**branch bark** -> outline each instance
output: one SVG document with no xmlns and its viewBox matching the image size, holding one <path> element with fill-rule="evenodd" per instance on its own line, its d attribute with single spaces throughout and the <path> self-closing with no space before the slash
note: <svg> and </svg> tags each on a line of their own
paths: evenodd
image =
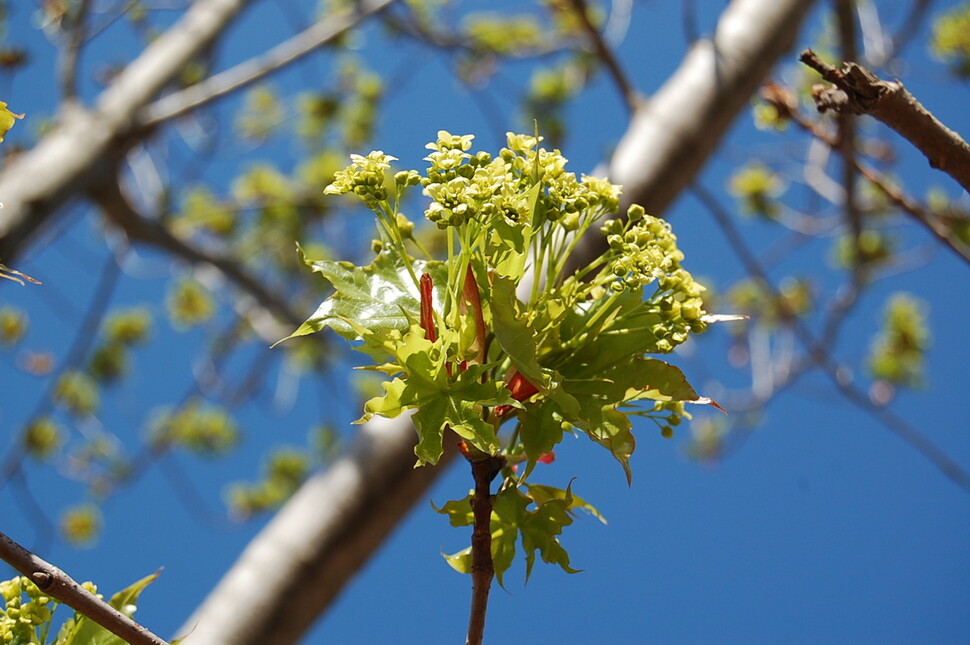
<svg viewBox="0 0 970 645">
<path fill-rule="evenodd" d="M 414 432 L 408 419 L 387 420 L 376 418 L 364 425 L 346 453 L 330 469 L 311 478 L 253 541 L 180 631 L 193 630 L 184 645 L 281 645 L 294 643 L 343 588 L 411 506 L 426 496 L 426 489 L 453 453 L 447 453 L 438 467 L 413 469 Z M 636 113 L 610 164 L 611 179 L 625 185 L 625 203 L 639 202 L 655 213 L 662 213 L 695 176 L 778 57 L 792 48 L 799 27 L 812 2 L 804 0 L 734 0 L 723 14 L 713 40 L 697 42 L 672 78 Z M 576 253 L 589 259 L 598 253 L 598 236 L 593 235 Z"/>
<path fill-rule="evenodd" d="M 474 495 L 471 502 L 474 519 L 473 533 L 471 541 L 472 551 L 471 575 L 472 579 L 472 594 L 468 633 L 466 645 L 480 645 L 483 641 L 490 587 L 495 574 L 491 548 L 492 539 L 491 522 L 493 503 L 491 492 L 491 483 L 505 463 L 504 458 L 483 455 L 479 458 L 468 457 L 474 482 Z"/>
<path fill-rule="evenodd" d="M 20 573 L 28 578 L 46 594 L 71 607 L 111 632 L 131 645 L 168 645 L 165 641 L 106 602 L 89 592 L 59 568 L 40 558 L 0 531 L 0 557 Z"/>
<path fill-rule="evenodd" d="M 125 152 L 139 111 L 181 72 L 187 63 L 212 44 L 232 20 L 252 0 L 199 0 L 192 4 L 180 20 L 142 52 L 99 97 L 93 110 L 84 109 L 68 103 L 60 115 L 58 125 L 34 148 L 19 156 L 0 173 L 0 192 L 3 196 L 4 209 L 0 211 L 0 255 L 6 263 L 12 261 L 61 208 L 93 184 L 103 181 Z"/>
<path fill-rule="evenodd" d="M 846 62 L 839 70 L 822 61 L 812 50 L 805 50 L 801 56 L 801 61 L 818 72 L 835 87 L 813 86 L 813 97 L 820 112 L 831 110 L 841 113 L 868 114 L 888 126 L 906 139 L 924 154 L 931 167 L 947 173 L 970 193 L 970 145 L 956 132 L 948 128 L 931 113 L 898 81 L 883 81 L 865 67 L 853 62 Z"/>
</svg>

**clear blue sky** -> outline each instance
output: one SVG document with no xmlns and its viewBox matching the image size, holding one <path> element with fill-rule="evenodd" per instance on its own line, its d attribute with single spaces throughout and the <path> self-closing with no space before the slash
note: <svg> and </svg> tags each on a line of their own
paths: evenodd
<svg viewBox="0 0 970 645">
<path fill-rule="evenodd" d="M 542 475 L 549 484 L 564 486 L 575 476 L 574 490 L 601 510 L 609 525 L 584 516 L 561 538 L 580 573 L 571 576 L 540 563 L 524 587 L 519 564 L 504 590 L 495 588 L 489 610 L 488 643 L 967 643 L 970 634 L 970 494 L 958 488 L 915 451 L 844 400 L 823 377 L 809 376 L 779 396 L 744 445 L 717 464 L 701 464 L 685 456 L 687 430 L 668 442 L 647 426 L 638 437 L 631 487 L 611 457 L 582 440 L 568 441 Z M 237 455 L 214 463 L 181 454 L 150 470 L 135 484 L 105 503 L 105 533 L 93 548 L 82 550 L 37 542 L 44 528 L 16 485 L 0 490 L 0 526 L 81 580 L 93 579 L 109 593 L 162 566 L 163 575 L 146 593 L 138 617 L 158 634 L 172 635 L 262 525 L 224 526 L 218 518 L 226 483 L 256 477 L 261 455 L 275 443 L 305 444 L 307 431 L 325 407 L 343 424 L 358 413 L 343 407 L 347 371 L 320 383 L 302 382 L 293 407 L 274 411 L 275 380 L 239 418 L 247 434 Z M 469 537 L 420 504 L 309 635 L 306 643 L 455 643 L 464 639 L 470 581 L 449 569 L 439 554 L 464 548 Z M 879 283 L 854 311 L 835 353 L 854 365 L 864 356 L 886 295 L 901 288 L 927 301 L 933 336 L 925 389 L 903 393 L 892 407 L 966 467 L 970 467 L 970 427 L 964 407 L 970 351 L 966 338 L 970 271 L 950 254 L 937 249 L 920 269 Z M 485 116 L 484 96 L 461 89 L 444 62 L 415 48 L 381 49 L 373 29 L 359 52 L 372 67 L 397 79 L 374 145 L 417 167 L 437 129 L 477 134 L 481 149 L 496 149 L 507 129 L 523 128 L 512 99 L 494 98 L 499 126 Z M 31 312 L 30 347 L 64 354 L 105 258 L 97 228 L 77 210 L 62 235 L 39 247 L 17 267 L 44 280 L 40 288 L 0 284 L 0 304 L 13 303 Z M 133 446 L 144 429 L 140 412 L 180 397 L 190 380 L 189 351 L 172 352 L 173 345 L 202 348 L 201 333 L 177 334 L 160 323 L 152 344 L 137 354 L 134 381 L 106 397 L 103 421 Z M 635 4 L 631 33 L 619 51 L 638 89 L 649 93 L 674 69 L 685 48 L 679 2 L 644 2 Z M 625 115 L 612 88 L 602 79 L 570 109 L 570 136 L 563 151 L 577 172 L 593 169 L 625 130 Z M 698 200 L 685 194 L 669 214 L 692 272 L 724 289 L 743 272 Z M 30 46 L 37 72 L 0 83 L 1 98 L 28 115 L 9 138 L 52 112 L 51 47 L 29 25 L 32 8 L 12 8 L 9 40 Z M 945 123 L 968 135 L 968 87 L 951 80 L 918 37 L 907 49 L 909 64 L 895 72 Z M 221 60 L 235 62 L 292 32 L 292 18 L 314 3 L 258 3 L 237 25 Z M 37 403 L 44 384 L 16 369 L 16 353 L 0 351 L 0 451 Z M 777 140 L 755 130 L 743 115 L 699 182 L 722 195 L 729 172 L 752 152 L 769 151 Z M 726 368 L 724 330 L 694 344 L 692 355 L 676 359 L 703 393 L 712 394 L 714 380 L 743 386 L 743 375 Z M 150 303 L 161 316 L 168 268 L 163 257 L 139 251 L 137 279 L 123 278 L 115 303 Z M 811 276 L 822 292 L 836 285 L 825 240 L 796 250 L 777 271 Z M 30 490 L 49 518 L 83 498 L 83 492 L 46 469 L 30 479 Z M 902 176 L 919 197 L 932 184 L 956 198 L 960 189 L 898 140 Z M 463 496 L 471 482 L 463 463 L 440 480 L 430 495 L 436 503 Z M 224 183 L 250 152 L 233 146 L 208 172 Z M 277 86 L 289 90 L 327 71 L 326 60 L 316 59 L 306 70 L 281 76 Z M 124 39 L 103 43 L 90 59 L 128 60 Z M 771 243 L 773 232 L 749 221 L 739 226 L 754 246 Z M 914 254 L 932 246 L 926 236 L 907 227 L 902 244 Z M 697 2 L 701 32 L 709 33 L 719 2 Z M 528 71 L 513 65 L 495 83 L 515 91 Z M 257 152 L 287 168 L 296 151 L 278 146 Z M 881 3 L 887 21 L 897 25 L 906 3 Z M 172 484 L 182 478 L 201 502 L 187 505 Z M 817 13 L 796 53 L 817 30 Z"/>
</svg>

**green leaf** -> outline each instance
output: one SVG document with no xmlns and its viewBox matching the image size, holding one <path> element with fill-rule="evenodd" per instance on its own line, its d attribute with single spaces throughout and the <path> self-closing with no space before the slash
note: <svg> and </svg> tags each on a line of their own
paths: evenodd
<svg viewBox="0 0 970 645">
<path fill-rule="evenodd" d="M 541 503 L 535 499 L 537 510 L 528 513 L 519 527 L 522 535 L 522 544 L 526 557 L 526 579 L 530 578 L 537 550 L 545 562 L 558 564 L 567 573 L 575 573 L 580 571 L 571 567 L 569 555 L 556 536 L 561 535 L 563 527 L 573 524 L 573 520 L 568 511 L 572 504 L 571 494 L 568 487 L 563 497 L 547 499 Z"/>
<path fill-rule="evenodd" d="M 511 567 L 516 551 L 516 543 L 519 538 L 519 528 L 525 520 L 528 514 L 527 507 L 531 500 L 523 495 L 516 486 L 511 486 L 502 490 L 495 496 L 491 521 L 492 541 L 491 548 L 496 579 L 504 589 L 504 573 Z"/>
<path fill-rule="evenodd" d="M 128 645 L 125 641 L 85 616 L 76 612 L 74 628 L 63 643 L 67 645 Z M 157 578 L 160 573 L 157 572 L 138 581 L 112 596 L 109 604 L 128 617 L 132 617 L 136 610 L 138 598 L 145 588 Z"/>
<path fill-rule="evenodd" d="M 596 306 L 607 306 L 606 302 L 599 301 L 583 302 L 573 308 L 563 317 L 559 332 L 564 340 L 564 350 L 555 354 L 550 363 L 567 378 L 579 379 L 595 376 L 619 362 L 648 353 L 657 353 L 657 338 L 653 329 L 662 322 L 662 317 L 642 300 L 642 289 L 624 291 L 610 301 L 610 311 L 602 315 L 600 324 L 593 329 L 586 328 Z"/>
<path fill-rule="evenodd" d="M 520 479 L 525 480 L 536 466 L 538 458 L 551 451 L 562 440 L 563 432 L 562 424 L 553 414 L 559 407 L 556 403 L 543 398 L 538 403 L 526 405 L 525 410 L 519 413 L 518 419 L 519 425 L 519 434 L 527 460 L 527 465 Z"/>
<path fill-rule="evenodd" d="M 375 333 L 397 330 L 402 333 L 407 332 L 412 322 L 420 319 L 420 293 L 402 259 L 391 249 L 378 255 L 372 264 L 365 267 L 358 267 L 348 262 L 314 261 L 303 258 L 307 265 L 324 276 L 336 289 L 289 338 L 305 335 L 330 327 L 348 341 L 361 341 L 360 327 Z M 441 262 L 427 262 L 415 260 L 411 264 L 417 274 L 430 273 L 435 284 L 447 284 L 447 269 Z M 436 290 L 435 309 L 441 311 L 440 290 Z"/>
<path fill-rule="evenodd" d="M 580 509 L 589 513 L 606 525 L 607 522 L 597 509 L 583 499 L 571 492 L 571 485 L 565 490 L 543 485 L 531 484 L 527 486 L 529 495 L 537 504 L 541 505 L 552 499 L 563 499 L 568 501 L 567 510 L 570 511 Z"/>
<path fill-rule="evenodd" d="M 442 554 L 448 564 L 453 568 L 460 573 L 467 574 L 471 574 L 472 552 L 472 547 L 470 546 L 454 554 Z"/>
<path fill-rule="evenodd" d="M 375 414 L 392 418 L 409 409 L 418 408 L 412 418 L 419 440 L 414 450 L 420 463 L 436 464 L 443 451 L 443 433 L 446 425 L 483 452 L 494 454 L 501 448 L 493 426 L 483 419 L 482 406 L 513 405 L 515 401 L 501 382 L 493 381 L 481 382 L 481 376 L 490 366 L 474 365 L 453 377 L 449 375 L 444 360 L 443 337 L 433 343 L 417 336 L 419 328 L 415 326 L 399 347 L 409 347 L 408 353 L 399 353 L 398 359 L 406 378 L 396 378 L 382 385 L 385 392 L 384 396 L 371 399 L 365 403 L 365 414 L 358 422 L 365 422 Z"/>
<path fill-rule="evenodd" d="M 474 514 L 471 506 L 471 502 L 473 494 L 469 493 L 466 497 L 460 500 L 449 500 L 443 507 L 439 508 L 432 501 L 431 505 L 434 510 L 440 514 L 449 516 L 450 524 L 455 527 L 471 526 L 474 522 Z"/>
<path fill-rule="evenodd" d="M 25 114 L 18 114 L 14 113 L 7 108 L 7 103 L 0 101 L 0 142 L 3 141 L 6 134 L 13 126 L 16 119 L 22 119 Z"/>
</svg>

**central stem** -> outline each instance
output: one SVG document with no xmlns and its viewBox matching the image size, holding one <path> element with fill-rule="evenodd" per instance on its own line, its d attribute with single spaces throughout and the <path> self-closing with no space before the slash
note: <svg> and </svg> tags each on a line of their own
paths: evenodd
<svg viewBox="0 0 970 645">
<path fill-rule="evenodd" d="M 504 458 L 498 457 L 486 456 L 482 459 L 470 459 L 472 472 L 475 484 L 475 492 L 471 502 L 474 519 L 472 539 L 472 562 L 471 566 L 472 584 L 472 599 L 467 640 L 467 645 L 482 645 L 488 599 L 491 583 L 494 576 L 494 566 L 491 549 L 491 530 L 490 526 L 492 509 L 491 482 L 504 464 Z"/>
</svg>

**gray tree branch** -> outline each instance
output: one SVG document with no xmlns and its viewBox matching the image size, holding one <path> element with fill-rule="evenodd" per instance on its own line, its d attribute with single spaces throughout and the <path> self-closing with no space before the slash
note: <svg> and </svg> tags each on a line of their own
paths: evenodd
<svg viewBox="0 0 970 645">
<path fill-rule="evenodd" d="M 178 92 L 167 95 L 147 107 L 141 116 L 141 123 L 146 127 L 153 127 L 165 121 L 190 112 L 216 99 L 254 83 L 280 69 L 295 62 L 337 38 L 367 18 L 392 4 L 397 0 L 374 0 L 362 2 L 352 9 L 335 14 L 317 22 L 293 37 L 261 55 L 253 58 Z"/>
<path fill-rule="evenodd" d="M 182 632 L 193 630 L 185 645 L 281 645 L 294 643 L 338 594 L 411 507 L 426 496 L 427 488 L 447 460 L 437 467 L 413 469 L 414 432 L 407 418 L 388 420 L 377 418 L 364 425 L 346 453 L 329 469 L 311 478 L 251 543 L 197 611 L 187 620 Z M 799 27 L 812 2 L 805 0 L 734 0 L 722 15 L 714 38 L 696 42 L 676 73 L 648 102 L 638 109 L 610 164 L 611 180 L 625 185 L 625 201 L 643 203 L 652 213 L 661 213 L 693 179 L 778 57 L 792 48 Z M 590 243 L 576 254 L 586 253 L 587 261 L 597 253 L 598 243 Z"/>
<path fill-rule="evenodd" d="M 85 192 L 90 185 L 103 182 L 116 167 L 115 161 L 123 156 L 131 142 L 130 135 L 139 111 L 153 99 L 180 74 L 187 63 L 204 50 L 223 33 L 230 22 L 251 0 L 199 0 L 192 4 L 179 21 L 144 50 L 99 97 L 94 108 L 89 110 L 68 103 L 59 117 L 57 126 L 32 149 L 13 159 L 0 174 L 0 194 L 5 207 L 0 212 L 0 257 L 10 263 L 41 228 L 47 225 L 65 203 Z"/>
</svg>

